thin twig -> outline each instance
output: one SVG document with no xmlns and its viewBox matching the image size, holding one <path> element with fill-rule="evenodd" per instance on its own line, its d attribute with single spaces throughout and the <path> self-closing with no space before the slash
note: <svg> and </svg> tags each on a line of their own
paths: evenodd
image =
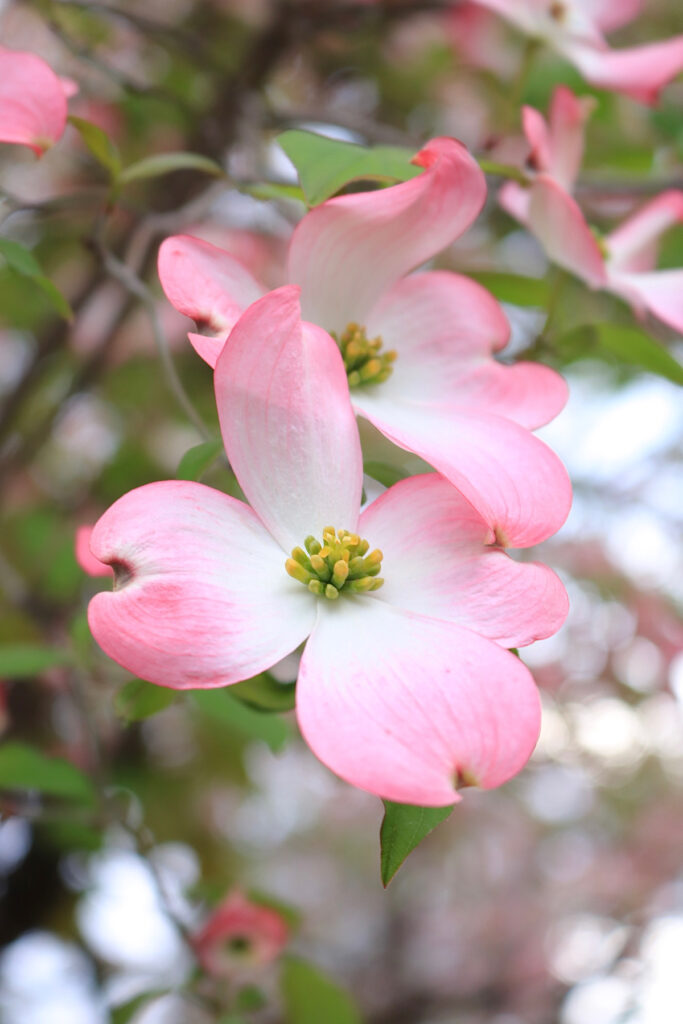
<svg viewBox="0 0 683 1024">
<path fill-rule="evenodd" d="M 119 260 L 103 246 L 99 246 L 99 253 L 104 267 L 108 274 L 141 302 L 148 316 L 168 386 L 181 407 L 200 435 L 207 441 L 213 435 L 202 419 L 185 390 L 175 367 L 168 343 L 160 322 L 155 299 L 148 287 L 128 266 Z"/>
</svg>

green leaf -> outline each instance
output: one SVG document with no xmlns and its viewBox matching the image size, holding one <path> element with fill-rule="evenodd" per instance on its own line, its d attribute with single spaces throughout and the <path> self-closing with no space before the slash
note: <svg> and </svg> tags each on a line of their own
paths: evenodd
<svg viewBox="0 0 683 1024">
<path fill-rule="evenodd" d="M 32 677 L 51 667 L 69 664 L 72 660 L 69 652 L 61 649 L 25 644 L 11 644 L 9 645 L 0 645 L 0 678 L 15 679 Z"/>
<path fill-rule="evenodd" d="M 116 713 L 128 723 L 142 720 L 152 716 L 170 706 L 177 697 L 177 692 L 169 688 L 149 683 L 141 679 L 134 679 L 125 684 L 117 693 L 114 702 Z"/>
<path fill-rule="evenodd" d="M 215 161 L 205 156 L 189 152 L 169 152 L 152 155 L 144 158 L 126 167 L 121 173 L 118 180 L 121 185 L 129 183 L 133 181 L 158 177 L 178 170 L 194 170 L 218 177 L 226 177 L 225 173 L 222 167 Z"/>
<path fill-rule="evenodd" d="M 348 1024 L 362 1024 L 362 1018 L 351 996 L 340 986 L 317 967 L 297 958 L 289 957 L 284 959 L 281 977 L 281 987 L 284 1003 L 286 1024 Z"/>
<path fill-rule="evenodd" d="M 450 815 L 453 810 L 453 805 L 442 807 L 425 807 L 396 803 L 384 800 L 385 812 L 380 831 L 381 859 L 381 876 L 384 887 L 388 885 L 406 858 L 433 829 Z"/>
<path fill-rule="evenodd" d="M 588 354 L 608 353 L 629 364 L 649 371 L 665 378 L 679 385 L 683 385 L 683 367 L 665 347 L 640 328 L 604 322 L 577 329 L 566 334 L 558 343 L 558 349 L 564 344 L 584 344 Z"/>
<path fill-rule="evenodd" d="M 157 999 L 166 994 L 165 989 L 156 991 L 143 993 L 111 1009 L 110 1014 L 110 1024 L 129 1024 L 133 1019 L 137 1012 L 153 1000 Z"/>
<path fill-rule="evenodd" d="M 290 732 L 288 724 L 280 718 L 273 715 L 266 715 L 248 706 L 230 694 L 227 688 L 208 690 L 198 690 L 193 692 L 193 701 L 203 714 L 219 725 L 226 726 L 248 738 L 262 740 L 275 752 L 281 750 L 287 742 Z"/>
<path fill-rule="evenodd" d="M 297 185 L 273 182 L 262 182 L 260 183 L 245 183 L 239 186 L 239 190 L 259 200 L 294 200 L 306 204 L 306 198 L 302 189 Z"/>
<path fill-rule="evenodd" d="M 222 440 L 218 439 L 201 443 L 185 452 L 180 461 L 176 474 L 176 478 L 181 480 L 198 481 L 223 450 Z"/>
<path fill-rule="evenodd" d="M 266 672 L 247 680 L 231 685 L 230 694 L 247 704 L 263 711 L 287 711 L 295 708 L 295 683 L 283 684 L 278 682 Z"/>
<path fill-rule="evenodd" d="M 508 273 L 483 271 L 469 273 L 469 276 L 486 288 L 499 300 L 521 306 L 527 306 L 546 307 L 549 299 L 550 291 L 547 280 Z"/>
<path fill-rule="evenodd" d="M 278 142 L 297 169 L 301 186 L 309 204 L 313 207 L 333 195 L 350 182 L 371 180 L 389 184 L 408 180 L 418 175 L 423 169 L 409 162 L 415 154 L 409 149 L 390 146 L 381 146 L 369 148 L 300 130 L 290 130 L 276 137 Z"/>
<path fill-rule="evenodd" d="M 61 316 L 68 321 L 73 315 L 70 305 L 56 286 L 43 272 L 33 253 L 23 245 L 10 239 L 0 238 L 0 253 L 7 263 L 15 272 L 32 281 L 41 289 Z"/>
<path fill-rule="evenodd" d="M 14 790 L 19 789 L 38 790 L 43 794 L 94 803 L 94 792 L 89 779 L 71 763 L 62 759 L 49 757 L 37 749 L 18 741 L 11 741 L 0 746 L 0 788 Z"/>
<path fill-rule="evenodd" d="M 118 148 L 105 132 L 97 125 L 84 119 L 71 115 L 68 120 L 77 130 L 90 153 L 108 172 L 112 181 L 116 181 L 121 173 L 122 163 Z"/>
<path fill-rule="evenodd" d="M 387 488 L 402 480 L 407 478 L 410 474 L 399 467 L 378 461 L 369 460 L 364 463 L 364 473 L 371 477 Z"/>
</svg>

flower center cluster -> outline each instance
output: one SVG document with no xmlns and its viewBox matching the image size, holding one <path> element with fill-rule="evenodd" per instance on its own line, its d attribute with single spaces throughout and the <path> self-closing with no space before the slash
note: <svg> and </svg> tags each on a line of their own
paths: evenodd
<svg viewBox="0 0 683 1024">
<path fill-rule="evenodd" d="M 304 542 L 305 550 L 296 546 L 284 565 L 288 574 L 306 586 L 313 593 L 335 601 L 341 592 L 352 593 L 364 593 L 379 589 L 385 581 L 377 576 L 381 568 L 382 552 L 376 549 L 368 554 L 369 544 L 357 535 L 344 530 L 335 530 L 332 526 L 323 529 L 323 544 L 310 535 Z"/>
<path fill-rule="evenodd" d="M 350 322 L 339 338 L 335 333 L 331 332 L 341 351 L 350 387 L 356 387 L 361 385 L 381 383 L 391 375 L 393 369 L 392 365 L 398 354 L 393 350 L 382 352 L 382 340 L 379 336 L 368 340 L 365 328 Z"/>
<path fill-rule="evenodd" d="M 565 20 L 568 12 L 565 3 L 561 2 L 561 0 L 553 0 L 549 6 L 549 12 L 551 17 L 556 21 L 561 22 Z"/>
</svg>

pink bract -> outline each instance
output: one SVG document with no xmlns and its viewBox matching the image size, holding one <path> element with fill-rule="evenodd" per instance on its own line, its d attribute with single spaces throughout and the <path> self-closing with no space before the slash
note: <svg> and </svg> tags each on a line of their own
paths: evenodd
<svg viewBox="0 0 683 1024">
<path fill-rule="evenodd" d="M 93 577 L 113 577 L 114 573 L 110 565 L 100 562 L 92 553 L 90 547 L 90 539 L 94 528 L 89 525 L 81 525 L 76 529 L 74 550 L 77 563 L 85 573 Z"/>
<path fill-rule="evenodd" d="M 207 973 L 219 977 L 229 977 L 244 968 L 263 966 L 277 958 L 284 948 L 289 938 L 289 927 L 282 915 L 272 908 L 252 901 L 241 892 L 236 890 L 230 893 L 204 924 L 191 940 L 199 962 Z"/>
<path fill-rule="evenodd" d="M 414 159 L 426 170 L 410 181 L 375 192 L 336 197 L 311 210 L 296 227 L 289 249 L 289 279 L 300 285 L 303 317 L 339 337 L 351 322 L 363 325 L 369 338 L 380 336 L 385 349 L 398 353 L 390 377 L 380 384 L 355 387 L 351 394 L 354 409 L 399 446 L 424 458 L 460 489 L 486 519 L 501 544 L 522 547 L 544 539 L 560 528 L 570 508 L 571 492 L 566 473 L 555 455 L 529 432 L 552 419 L 566 402 L 566 385 L 551 369 L 527 362 L 511 367 L 494 362 L 492 355 L 506 344 L 510 329 L 499 305 L 483 288 L 462 275 L 437 270 L 403 276 L 447 246 L 473 222 L 485 198 L 484 175 L 462 145 L 453 139 L 432 140 Z M 265 290 L 229 253 L 187 236 L 175 236 L 161 244 L 158 269 L 165 292 L 175 307 L 209 329 L 210 333 L 188 335 L 197 352 L 213 366 L 239 313 Z"/>
<path fill-rule="evenodd" d="M 298 288 L 289 286 L 265 295 L 242 315 L 221 352 L 215 371 L 216 398 L 226 452 L 250 506 L 195 482 L 171 481 L 148 484 L 120 498 L 96 523 L 90 545 L 96 557 L 115 568 L 114 592 L 97 594 L 88 606 L 91 631 L 105 651 L 129 670 L 152 682 L 180 689 L 225 686 L 265 670 L 306 641 L 298 681 L 297 714 L 303 735 L 320 760 L 348 782 L 389 799 L 435 806 L 458 802 L 461 783 L 496 787 L 521 769 L 533 749 L 539 729 L 539 697 L 527 668 L 504 646 L 525 644 L 559 629 L 568 609 L 565 591 L 554 573 L 542 565 L 512 561 L 496 544 L 491 527 L 444 478 L 432 473 L 402 481 L 360 512 L 362 469 L 359 440 L 341 354 L 327 331 L 300 320 Z M 283 565 L 292 548 L 329 525 L 356 532 L 384 551 L 384 588 L 367 594 L 341 594 L 335 602 L 317 595 L 288 575 Z"/>
<path fill-rule="evenodd" d="M 547 0 L 473 0 L 478 4 L 506 19 L 522 32 L 546 43 L 578 68 L 588 82 L 597 87 L 623 93 L 643 103 L 655 104 L 662 88 L 683 70 L 683 36 L 677 36 L 664 41 L 616 50 L 610 48 L 603 35 L 633 20 L 641 9 L 641 0 L 560 0 L 554 4 Z"/>
<path fill-rule="evenodd" d="M 0 141 L 27 146 L 40 156 L 61 137 L 66 124 L 67 110 L 67 96 L 73 94 L 75 84 L 68 80 L 62 81 L 42 59 L 34 54 L 0 47 Z"/>
<path fill-rule="evenodd" d="M 528 189 L 510 181 L 501 190 L 499 200 L 508 213 L 527 226 L 540 241 L 551 260 L 577 276 L 593 287 L 611 291 L 627 301 L 641 317 L 647 310 L 677 330 L 683 331 L 683 269 L 656 270 L 657 244 L 662 233 L 677 223 L 683 223 L 683 191 L 669 190 L 644 205 L 598 243 L 572 193 L 583 150 L 583 125 L 591 106 L 578 99 L 565 87 L 559 87 L 553 95 L 548 122 L 534 108 L 524 107 L 522 124 L 531 149 L 531 162 L 538 169 Z"/>
</svg>

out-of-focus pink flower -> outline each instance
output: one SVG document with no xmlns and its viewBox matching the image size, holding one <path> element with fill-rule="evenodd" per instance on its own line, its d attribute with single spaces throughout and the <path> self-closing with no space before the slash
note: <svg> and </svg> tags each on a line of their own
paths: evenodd
<svg viewBox="0 0 683 1024">
<path fill-rule="evenodd" d="M 76 528 L 75 537 L 75 555 L 77 563 L 85 573 L 93 577 L 108 577 L 113 578 L 114 574 L 111 566 L 99 561 L 92 553 L 90 546 L 90 539 L 94 528 L 89 525 L 82 525 Z"/>
<path fill-rule="evenodd" d="M 524 33 L 545 42 L 578 68 L 588 82 L 598 87 L 626 94 L 643 103 L 652 104 L 657 101 L 660 90 L 683 69 L 683 34 L 660 42 L 616 50 L 610 48 L 603 34 L 628 23 L 636 17 L 642 5 L 642 0 L 472 0 L 503 17 Z"/>
<path fill-rule="evenodd" d="M 233 891 L 210 916 L 203 926 L 191 939 L 199 962 L 205 971 L 214 976 L 229 976 L 246 967 L 262 966 L 276 959 L 285 946 L 289 938 L 289 926 L 284 917 L 273 908 L 254 902 L 239 891 Z"/>
<path fill-rule="evenodd" d="M 499 19 L 473 1 L 467 0 L 456 5 L 448 12 L 445 24 L 449 37 L 460 56 L 471 66 L 493 72 L 498 76 L 507 76 L 514 73 L 517 63 L 514 50 L 509 44 L 508 34 Z"/>
<path fill-rule="evenodd" d="M 40 156 L 60 138 L 66 125 L 67 109 L 67 97 L 74 94 L 74 83 L 69 79 L 61 80 L 41 58 L 29 52 L 15 51 L 0 47 L 0 141 L 27 146 Z"/>
<path fill-rule="evenodd" d="M 289 249 L 289 280 L 301 286 L 303 316 L 333 334 L 344 353 L 354 409 L 400 447 L 420 455 L 448 479 L 474 504 L 504 546 L 524 547 L 544 539 L 561 527 L 569 510 L 572 494 L 566 474 L 555 454 L 529 432 L 553 419 L 567 400 L 565 382 L 549 368 L 530 362 L 505 367 L 491 357 L 508 342 L 509 326 L 499 305 L 488 292 L 466 277 L 448 272 L 426 272 L 403 277 L 463 233 L 476 217 L 485 199 L 485 181 L 477 164 L 457 140 L 438 137 L 413 158 L 425 171 L 411 180 L 383 190 L 333 198 L 310 211 L 295 229 Z M 208 333 L 188 335 L 196 351 L 214 366 L 227 336 L 242 311 L 264 293 L 263 286 L 231 254 L 189 236 L 174 236 L 161 244 L 158 269 L 164 290 L 175 308 L 193 319 Z"/>
<path fill-rule="evenodd" d="M 583 155 L 583 127 L 591 105 L 576 97 L 567 87 L 558 87 L 553 95 L 548 122 L 535 108 L 523 108 L 523 127 L 531 149 L 530 164 L 537 171 L 528 189 L 510 181 L 501 189 L 499 200 L 505 209 L 534 233 L 552 260 L 596 288 L 608 290 L 625 299 L 639 316 L 649 311 L 679 331 L 683 331 L 683 269 L 656 270 L 657 242 L 662 233 L 675 224 L 683 222 L 683 192 L 671 189 L 647 203 L 618 227 L 599 241 L 591 230 L 580 208 L 571 194 Z"/>
<path fill-rule="evenodd" d="M 390 488 L 361 512 L 362 455 L 341 352 L 327 332 L 300 319 L 298 288 L 289 286 L 267 294 L 243 314 L 223 347 L 215 371 L 217 406 L 226 453 L 250 505 L 195 482 L 171 481 L 148 484 L 123 496 L 98 520 L 91 538 L 92 553 L 115 569 L 116 589 L 93 597 L 88 613 L 91 630 L 104 651 L 139 677 L 178 689 L 220 687 L 252 676 L 279 661 L 306 641 L 297 682 L 297 714 L 303 736 L 320 760 L 351 784 L 396 801 L 438 806 L 458 802 L 461 783 L 495 788 L 521 769 L 534 747 L 539 727 L 539 697 L 527 668 L 503 647 L 523 645 L 557 630 L 567 612 L 566 592 L 553 572 L 542 565 L 512 561 L 495 543 L 494 533 L 468 502 L 438 473 L 412 477 Z"/>
</svg>

